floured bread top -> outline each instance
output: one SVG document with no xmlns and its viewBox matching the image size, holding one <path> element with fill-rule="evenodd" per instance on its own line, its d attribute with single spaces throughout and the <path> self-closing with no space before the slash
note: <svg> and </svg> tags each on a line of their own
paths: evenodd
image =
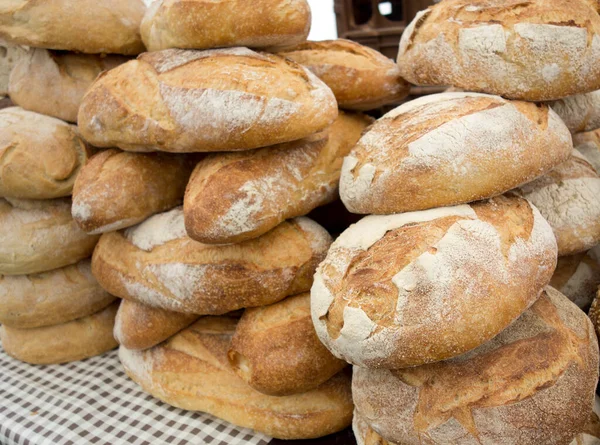
<svg viewBox="0 0 600 445">
<path fill-rule="evenodd" d="M 584 94 L 575 95 L 549 103 L 552 108 L 565 123 L 572 133 L 588 132 L 600 128 L 600 90 Z"/>
<path fill-rule="evenodd" d="M 182 238 L 187 237 L 184 222 L 183 208 L 180 206 L 169 211 L 152 216 L 140 224 L 125 230 L 124 235 L 131 243 L 140 249 L 150 252 L 154 247 L 163 245 L 170 241 Z"/>
</svg>

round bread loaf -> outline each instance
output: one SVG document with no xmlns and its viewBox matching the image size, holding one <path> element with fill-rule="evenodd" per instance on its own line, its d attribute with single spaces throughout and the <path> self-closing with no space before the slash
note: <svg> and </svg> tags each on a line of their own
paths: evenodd
<svg viewBox="0 0 600 445">
<path fill-rule="evenodd" d="M 350 212 L 368 214 L 386 214 L 425 209 L 464 203 L 495 196 L 539 177 L 568 158 L 572 150 L 571 135 L 559 117 L 548 106 L 518 101 L 509 101 L 499 97 L 472 93 L 442 93 L 421 98 L 402 105 L 379 119 L 363 136 L 344 161 L 340 184 L 340 196 Z"/>
<path fill-rule="evenodd" d="M 360 415 L 376 432 L 389 441 L 405 445 L 435 444 L 480 445 L 512 444 L 516 445 L 567 444 L 584 429 L 591 414 L 599 372 L 598 343 L 591 324 L 583 312 L 557 291 L 548 287 L 537 302 L 514 323 L 492 340 L 467 354 L 439 363 L 399 370 L 379 370 L 355 367 L 353 375 L 353 400 Z"/>
<path fill-rule="evenodd" d="M 447 0 L 419 13 L 402 34 L 398 58 L 402 76 L 413 84 L 452 85 L 468 90 L 501 95 L 508 98 L 532 101 L 553 100 L 600 89 L 600 18 L 597 2 L 588 0 L 559 1 L 545 0 L 518 1 L 490 0 L 484 2 L 471 0 Z"/>
<path fill-rule="evenodd" d="M 600 245 L 598 245 L 588 251 L 569 256 L 559 257 L 556 269 L 549 284 L 565 295 L 582 309 L 587 310 L 594 298 L 600 282 Z"/>
<path fill-rule="evenodd" d="M 0 233 L 0 275 L 13 275 L 32 274 L 48 271 L 69 265 L 91 256 L 99 237 L 88 235 L 79 228 L 71 217 L 71 201 L 67 199 L 62 199 L 43 201 L 26 201 L 10 199 L 0 199 L 0 225 L 2 229 Z"/>
<path fill-rule="evenodd" d="M 254 52 L 244 47 L 204 51 L 184 50 L 167 50 L 145 54 L 100 76 L 84 97 L 78 116 L 79 129 L 86 140 L 99 147 L 118 147 L 130 151 L 208 152 L 245 150 L 296 140 L 323 130 L 337 118 L 336 102 L 331 90 L 309 71 L 294 62 L 278 56 Z"/>
<path fill-rule="evenodd" d="M 306 0 L 255 0 L 250 2 L 246 0 L 215 1 L 211 0 L 156 0 L 148 9 L 142 21 L 141 28 L 142 39 L 149 51 L 155 51 L 172 48 L 204 49 L 241 46 L 259 48 L 295 45 L 305 40 L 310 30 L 311 20 L 310 8 Z"/>
<path fill-rule="evenodd" d="M 574 150 L 570 159 L 557 167 L 544 176 L 515 190 L 515 192 L 531 201 L 538 209 L 551 226 L 557 239 L 559 256 L 572 255 L 589 249 L 600 243 L 600 178 L 592 166 L 578 151 Z"/>
<path fill-rule="evenodd" d="M 21 109 L 17 107 L 10 107 L 0 110 L 0 197 L 9 197 L 27 199 L 49 199 L 70 196 L 77 174 L 92 153 L 78 134 L 77 128 L 57 119 Z"/>
<path fill-rule="evenodd" d="M 311 295 L 312 317 L 318 336 L 333 354 L 355 365 L 376 368 L 401 368 L 448 359 L 471 350 L 491 339 L 511 323 L 537 299 L 543 287 L 549 282 L 556 265 L 556 241 L 548 224 L 534 207 L 523 198 L 502 196 L 473 204 L 386 216 L 367 216 L 345 231 L 334 243 L 315 274 Z"/>
<path fill-rule="evenodd" d="M 309 41 L 279 53 L 281 55 L 293 60 L 309 69 L 331 88 L 340 108 L 355 110 L 368 110 L 378 108 L 389 103 L 400 101 L 408 95 L 411 86 L 400 76 L 400 70 L 393 60 L 389 59 L 377 51 L 352 41 L 343 39 L 320 41 Z"/>
<path fill-rule="evenodd" d="M 33 364 L 57 364 L 80 360 L 98 355 L 115 348 L 118 344 L 113 336 L 114 319 L 119 305 L 117 301 L 102 310 L 83 318 L 57 325 L 27 329 L 12 328 L 5 325 L 0 326 L 0 341 L 5 352 L 9 355 L 21 361 Z"/>
<path fill-rule="evenodd" d="M 30 51 L 28 48 L 10 44 L 1 39 L 0 40 L 0 96 L 4 96 L 8 95 L 9 76 L 14 66 L 19 60 L 22 57 L 26 55 Z"/>
<path fill-rule="evenodd" d="M 261 237 L 235 245 L 206 245 L 192 240 L 186 235 L 182 208 L 176 208 L 171 211 L 153 216 L 140 225 L 128 229 L 124 232 L 104 233 L 93 255 L 92 266 L 93 274 L 107 291 L 116 296 L 172 311 L 201 314 L 222 314 L 242 308 L 267 305 L 278 301 L 287 296 L 307 291 L 312 283 L 312 277 L 317 266 L 324 258 L 332 239 L 323 228 L 307 218 L 298 218 L 283 223 Z"/>
<path fill-rule="evenodd" d="M 111 69 L 127 61 L 125 57 L 113 55 L 105 56 L 68 53 L 51 51 L 44 49 L 35 49 L 19 58 L 10 74 L 9 93 L 13 102 L 22 108 L 58 118 L 67 121 L 76 122 L 80 103 L 86 91 L 101 72 Z"/>
<path fill-rule="evenodd" d="M 146 7 L 143 0 L 78 0 L 75 6 L 71 0 L 53 0 L 49 1 L 31 0 L 9 0 L 3 2 L 0 12 L 0 37 L 10 42 L 28 46 L 91 53 L 112 53 L 134 55 L 144 51 L 139 29 Z"/>
<path fill-rule="evenodd" d="M 91 273 L 91 261 L 87 259 L 75 264 L 40 274 L 11 276 L 0 276 L 0 323 L 15 328 L 34 328 L 59 324 L 90 315 L 104 308 L 113 302 L 116 298 L 102 289 Z"/>
<path fill-rule="evenodd" d="M 600 128 L 600 89 L 586 94 L 581 94 L 568 97 L 563 99 L 548 103 L 563 121 L 572 133 L 588 132 Z"/>
</svg>

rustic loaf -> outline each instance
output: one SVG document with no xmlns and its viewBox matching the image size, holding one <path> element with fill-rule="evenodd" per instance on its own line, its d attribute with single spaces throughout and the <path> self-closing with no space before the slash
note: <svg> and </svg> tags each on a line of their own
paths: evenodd
<svg viewBox="0 0 600 445">
<path fill-rule="evenodd" d="M 334 355 L 356 365 L 377 368 L 401 368 L 448 359 L 471 350 L 491 339 L 511 323 L 537 299 L 543 287 L 549 282 L 556 265 L 556 241 L 548 224 L 534 207 L 523 198 L 503 196 L 473 204 L 386 216 L 367 216 L 345 231 L 332 245 L 326 258 L 317 269 L 311 291 L 311 311 L 317 334 Z"/>
<path fill-rule="evenodd" d="M 261 237 L 234 245 L 206 245 L 192 240 L 186 235 L 182 208 L 177 209 L 153 216 L 140 225 L 128 229 L 124 232 L 104 233 L 94 253 L 92 263 L 93 274 L 107 291 L 119 297 L 177 312 L 218 315 L 242 308 L 266 305 L 276 302 L 287 296 L 306 291 L 310 288 L 315 268 L 324 258 L 332 240 L 323 228 L 307 218 L 298 218 L 285 222 Z"/>
<path fill-rule="evenodd" d="M 149 51 L 155 51 L 172 48 L 204 49 L 241 46 L 255 48 L 286 46 L 295 45 L 305 40 L 310 30 L 311 20 L 311 10 L 306 0 L 256 0 L 249 2 L 245 0 L 214 1 L 210 0 L 157 0 L 148 9 L 142 21 L 141 28 L 142 39 Z"/>
<path fill-rule="evenodd" d="M 79 136 L 76 127 L 56 119 L 16 107 L 0 109 L 0 197 L 9 197 L 27 199 L 49 199 L 70 196 L 75 179 L 91 154 L 90 150 Z"/>
<path fill-rule="evenodd" d="M 600 246 L 597 245 L 588 251 L 569 256 L 559 257 L 556 269 L 549 284 L 565 295 L 572 301 L 584 310 L 588 309 L 595 296 L 597 290 L 600 283 Z"/>
<path fill-rule="evenodd" d="M 84 97 L 78 116 L 79 127 L 84 138 L 94 145 L 101 147 L 118 147 L 130 151 L 207 152 L 246 150 L 299 139 L 322 130 L 331 124 L 337 116 L 336 102 L 331 90 L 309 71 L 294 62 L 275 55 L 253 52 L 245 47 L 204 51 L 184 50 L 167 50 L 145 54 L 100 76 Z"/>
<path fill-rule="evenodd" d="M 542 0 L 520 1 L 490 0 L 485 2 L 470 0 L 448 0 L 420 12 L 402 34 L 398 58 L 402 76 L 413 84 L 453 85 L 469 91 L 477 91 L 501 95 L 508 98 L 535 101 L 560 99 L 567 96 L 589 92 L 600 88 L 600 18 L 597 2 L 590 0 Z"/>
<path fill-rule="evenodd" d="M 379 370 L 355 367 L 353 375 L 353 397 L 358 413 L 376 432 L 389 441 L 405 445 L 430 444 L 483 445 L 512 444 L 516 445 L 567 444 L 584 429 L 591 415 L 598 375 L 598 343 L 590 322 L 582 311 L 557 291 L 548 287 L 537 302 L 514 323 L 493 339 L 470 353 L 443 362 L 400 370 Z"/>
<path fill-rule="evenodd" d="M 0 96 L 6 96 L 8 93 L 9 77 L 14 65 L 18 62 L 21 57 L 26 55 L 30 51 L 28 48 L 10 44 L 1 39 L 0 40 Z"/>
<path fill-rule="evenodd" d="M 97 234 L 122 229 L 139 223 L 156 213 L 163 212 L 181 204 L 188 181 L 195 164 L 195 158 L 187 155 L 176 155 L 160 153 L 128 153 L 114 148 L 97 153 L 81 170 L 74 185 L 72 215 L 79 226 L 88 233 Z"/>
<path fill-rule="evenodd" d="M 340 108 L 355 110 L 368 110 L 378 108 L 389 103 L 397 102 L 405 98 L 409 94 L 410 86 L 401 76 L 399 68 L 394 62 L 375 50 L 352 41 L 343 39 L 322 41 L 309 41 L 285 50 L 279 54 L 305 66 L 330 87 L 334 94 Z"/>
<path fill-rule="evenodd" d="M 424 97 L 404 104 L 382 117 L 363 136 L 344 161 L 340 184 L 340 196 L 350 212 L 385 214 L 432 208 L 464 203 L 495 196 L 539 177 L 568 158 L 572 150 L 572 141 L 570 133 L 558 116 L 548 106 L 518 101 L 509 101 L 500 97 L 473 93 L 444 93 Z"/>
<path fill-rule="evenodd" d="M 588 132 L 600 128 L 600 89 L 586 94 L 581 94 L 567 97 L 563 99 L 548 103 L 563 121 L 572 133 Z"/>
<path fill-rule="evenodd" d="M 306 214 L 316 207 L 332 201 L 337 197 L 339 180 L 343 158 L 357 142 L 362 132 L 372 121 L 366 115 L 340 112 L 338 118 L 327 131 L 305 139 L 252 151 L 209 155 L 197 165 L 187 187 L 184 203 L 186 230 L 190 237 L 203 243 L 236 243 L 262 235 L 287 219 Z"/>
<path fill-rule="evenodd" d="M 350 425 L 353 408 L 350 391 L 350 376 L 344 373 L 340 373 L 314 390 L 291 396 L 277 397 L 265 395 L 251 388 L 231 370 L 227 358 L 227 353 L 237 321 L 223 317 L 204 317 L 193 325 L 157 347 L 144 351 L 133 351 L 120 347 L 119 356 L 127 374 L 146 391 L 165 402 L 182 409 L 204 411 L 237 425 L 253 429 L 273 437 L 284 439 L 300 439 L 321 437 L 341 430 Z"/>
</svg>

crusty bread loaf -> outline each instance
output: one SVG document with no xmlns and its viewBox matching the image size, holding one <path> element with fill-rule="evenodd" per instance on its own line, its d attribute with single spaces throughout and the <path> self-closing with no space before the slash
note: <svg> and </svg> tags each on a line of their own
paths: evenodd
<svg viewBox="0 0 600 445">
<path fill-rule="evenodd" d="M 141 28 L 142 39 L 149 51 L 155 51 L 172 48 L 204 49 L 241 46 L 255 48 L 260 48 L 295 45 L 305 40 L 310 30 L 311 20 L 311 12 L 307 0 L 233 0 L 216 2 L 211 0 L 157 0 L 148 9 L 142 21 Z"/>
<path fill-rule="evenodd" d="M 588 132 L 600 128 L 600 89 L 586 94 L 581 94 L 567 97 L 563 99 L 548 103 L 564 122 L 572 133 Z"/>
<path fill-rule="evenodd" d="M 48 1 L 32 0 L 5 0 L 0 9 L 0 37 L 14 43 L 36 47 L 75 51 L 86 53 L 112 53 L 133 55 L 141 53 L 144 49 L 139 30 L 140 24 L 146 8 L 143 0 L 78 0 L 75 6 L 71 0 L 52 0 Z"/>
<path fill-rule="evenodd" d="M 72 216 L 80 227 L 88 233 L 97 234 L 126 228 L 141 222 L 153 214 L 168 210 L 182 203 L 186 186 L 195 164 L 195 158 L 187 155 L 175 155 L 160 153 L 128 153 L 114 148 L 97 153 L 79 173 L 73 189 L 73 197 Z"/>
<path fill-rule="evenodd" d="M 600 245 L 598 245 L 588 251 L 569 256 L 559 257 L 556 269 L 549 284 L 565 295 L 582 309 L 587 310 L 594 298 L 600 282 Z"/>
<path fill-rule="evenodd" d="M 397 102 L 405 98 L 409 94 L 410 86 L 401 76 L 399 68 L 394 62 L 375 50 L 352 41 L 343 39 L 320 41 L 309 41 L 283 51 L 279 54 L 307 67 L 332 89 L 340 108 L 352 110 L 368 110 L 378 108 L 389 103 Z"/>
<path fill-rule="evenodd" d="M 12 328 L 5 325 L 0 326 L 0 341 L 5 352 L 16 359 L 33 364 L 57 364 L 80 360 L 101 354 L 119 346 L 113 336 L 113 325 L 119 303 L 115 302 L 104 309 L 94 314 L 65 323 L 56 325 L 27 329 Z"/>
<path fill-rule="evenodd" d="M 114 331 L 114 337 L 121 345 L 128 349 L 135 350 L 142 350 L 150 348 L 160 343 L 188 326 L 197 320 L 200 316 L 193 314 L 188 314 L 170 311 L 145 305 L 134 301 L 122 300 L 116 316 Z"/>
<path fill-rule="evenodd" d="M 515 190 L 519 194 L 533 203 L 549 223 L 552 228 L 557 239 L 559 256 L 571 255 L 590 249 L 600 242 L 600 178 L 592 165 L 575 149 L 571 158 L 542 177 Z"/>
<path fill-rule="evenodd" d="M 336 101 L 330 89 L 306 69 L 292 61 L 274 55 L 255 53 L 245 47 L 204 51 L 184 50 L 167 50 L 145 54 L 100 76 L 85 96 L 79 110 L 78 123 L 84 139 L 99 147 L 118 147 L 130 151 L 206 152 L 216 151 L 233 151 L 257 148 L 300 139 L 322 130 L 331 124 L 337 116 Z"/>
<path fill-rule="evenodd" d="M 499 97 L 472 93 L 444 93 L 424 97 L 407 103 L 386 114 L 367 131 L 343 162 L 340 186 L 340 196 L 350 212 L 385 214 L 432 208 L 469 202 L 494 196 L 539 177 L 568 158 L 572 150 L 572 141 L 570 133 L 558 116 L 548 106 L 518 101 L 509 101 Z"/>
<path fill-rule="evenodd" d="M 295 439 L 320 437 L 342 430 L 350 424 L 353 408 L 350 391 L 350 379 L 348 374 L 342 372 L 312 391 L 291 396 L 277 397 L 265 395 L 251 388 L 230 369 L 227 354 L 236 321 L 223 317 L 205 317 L 161 345 L 145 351 L 131 351 L 121 346 L 119 356 L 127 374 L 146 391 L 167 403 L 188 410 L 204 411 L 237 425 L 254 429 L 273 437 L 284 439 Z"/>
<path fill-rule="evenodd" d="M 103 309 L 114 301 L 115 297 L 103 290 L 92 275 L 90 260 L 85 259 L 76 264 L 47 272 L 33 275 L 0 276 L 0 323 L 15 328 L 34 328 L 59 324 L 90 315 Z"/>
<path fill-rule="evenodd" d="M 482 445 L 512 444 L 525 445 L 550 445 L 567 444 L 584 429 L 591 414 L 598 376 L 598 343 L 591 324 L 583 312 L 556 290 L 548 287 L 538 301 L 514 323 L 492 340 L 468 354 L 443 362 L 399 370 L 378 370 L 355 367 L 353 375 L 353 398 L 360 416 L 379 434 L 389 441 L 405 445 L 431 444 Z"/>
<path fill-rule="evenodd" d="M 92 153 L 79 136 L 76 127 L 56 119 L 16 107 L 0 109 L 0 197 L 9 197 L 27 199 L 51 199 L 70 195 L 77 175 Z"/>
<path fill-rule="evenodd" d="M 261 237 L 234 245 L 206 245 L 192 240 L 186 235 L 182 208 L 153 216 L 140 225 L 128 229 L 124 232 L 104 233 L 93 255 L 92 269 L 95 276 L 103 287 L 113 295 L 172 311 L 201 314 L 222 314 L 242 308 L 266 305 L 309 289 L 316 266 L 322 261 L 331 242 L 331 238 L 323 228 L 307 218 L 298 218 L 285 222 Z"/>
<path fill-rule="evenodd" d="M 19 58 L 11 72 L 8 92 L 13 102 L 22 108 L 58 118 L 67 121 L 76 122 L 79 106 L 84 94 L 99 74 L 103 71 L 111 69 L 128 60 L 124 57 L 114 55 L 104 56 L 57 52 L 38 48 Z"/>
<path fill-rule="evenodd" d="M 311 291 L 311 311 L 317 334 L 334 355 L 360 366 L 379 368 L 399 368 L 444 360 L 469 351 L 494 337 L 511 323 L 537 299 L 543 287 L 549 282 L 556 265 L 556 241 L 548 224 L 534 207 L 523 198 L 503 196 L 473 204 L 386 216 L 367 216 L 344 232 L 332 245 L 325 260 L 318 268 Z"/>
<path fill-rule="evenodd" d="M 71 199 L 62 199 L 43 201 L 28 201 L 9 199 L 0 199 L 0 266 L 0 275 L 12 275 L 33 274 L 47 271 L 73 264 L 91 255 L 99 237 L 88 235 L 79 228 L 71 217 Z"/>
<path fill-rule="evenodd" d="M 14 65 L 18 62 L 21 57 L 26 55 L 30 50 L 27 48 L 10 44 L 1 39 L 0 40 L 0 96 L 4 96 L 8 94 L 9 77 Z"/>
<path fill-rule="evenodd" d="M 365 115 L 340 112 L 338 118 L 327 131 L 302 140 L 252 151 L 216 154 L 207 157 L 197 165 L 187 187 L 184 204 L 186 230 L 190 237 L 203 243 L 236 243 L 262 235 L 287 219 L 306 214 L 316 207 L 332 201 L 337 197 L 342 161 L 358 140 L 362 132 L 373 120 Z"/>
<path fill-rule="evenodd" d="M 586 93 L 600 88 L 600 18 L 597 1 L 591 0 L 544 0 L 518 1 L 492 0 L 483 2 L 472 0 L 446 0 L 419 13 L 402 34 L 398 59 L 403 77 L 414 84 L 453 85 L 469 91 L 478 91 L 531 101 L 554 100 L 577 94 Z"/>
<path fill-rule="evenodd" d="M 281 396 L 302 393 L 314 389 L 331 378 L 347 366 L 345 362 L 334 357 L 318 339 L 312 323 L 310 309 L 310 293 L 305 293 L 287 298 L 275 304 L 246 310 L 236 328 L 228 354 L 229 362 L 238 376 L 254 389 L 262 393 L 277 396 Z"/>
</svg>

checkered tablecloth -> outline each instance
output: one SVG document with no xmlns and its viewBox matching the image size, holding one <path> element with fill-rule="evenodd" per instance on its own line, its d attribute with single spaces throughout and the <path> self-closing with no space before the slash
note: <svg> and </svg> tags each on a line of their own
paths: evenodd
<svg viewBox="0 0 600 445">
<path fill-rule="evenodd" d="M 115 351 L 94 358 L 65 365 L 35 366 L 25 364 L 11 358 L 0 347 L 0 445 L 81 445 L 92 444 L 121 445 L 158 445 L 162 444 L 177 445 L 267 445 L 271 438 L 250 430 L 237 427 L 204 413 L 184 411 L 165 404 L 140 390 L 138 386 L 125 375 Z"/>
</svg>

